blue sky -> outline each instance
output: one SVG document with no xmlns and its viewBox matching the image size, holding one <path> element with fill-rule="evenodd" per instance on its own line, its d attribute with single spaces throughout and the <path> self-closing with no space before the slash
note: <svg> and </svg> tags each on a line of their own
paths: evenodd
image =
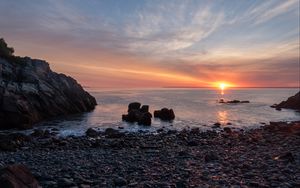
<svg viewBox="0 0 300 188">
<path fill-rule="evenodd" d="M 18 55 L 25 55 L 45 59 L 49 61 L 54 70 L 70 74 L 86 85 L 104 87 L 115 86 L 138 87 L 145 86 L 158 87 L 167 85 L 206 86 L 219 81 L 224 81 L 239 86 L 296 86 L 298 82 L 299 42 L 299 0 L 270 0 L 266 1 L 242 0 L 217 0 L 213 1 L 191 0 L 154 0 L 150 1 L 134 0 L 104 0 L 100 1 L 92 0 L 87 1 L 71 0 L 60 1 L 20 0 L 0 0 L 0 34 L 10 45 L 14 47 Z"/>
</svg>

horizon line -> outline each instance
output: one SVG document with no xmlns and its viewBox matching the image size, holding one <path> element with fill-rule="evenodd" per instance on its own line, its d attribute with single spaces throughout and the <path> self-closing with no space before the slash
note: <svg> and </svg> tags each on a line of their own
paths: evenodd
<svg viewBox="0 0 300 188">
<path fill-rule="evenodd" d="M 147 89 L 154 88 L 168 88 L 173 89 L 171 88 L 177 89 L 175 88 L 181 89 L 179 88 L 185 89 L 183 88 L 190 89 L 195 89 L 200 88 L 198 89 L 205 88 L 216 88 L 218 87 L 208 86 L 202 86 L 204 87 L 198 86 L 170 86 L 152 87 L 126 87 L 128 88 L 120 87 L 101 87 L 85 86 L 81 86 L 84 88 L 95 88 L 112 89 L 143 89 L 149 88 Z M 284 86 L 252 86 L 246 87 L 248 86 L 243 86 L 241 87 L 228 87 L 228 89 L 233 88 L 276 88 L 281 89 L 279 88 L 285 89 L 289 89 L 287 88 L 294 89 L 299 89 L 300 91 L 300 87 L 296 86 L 288 86 L 290 87 Z"/>
</svg>

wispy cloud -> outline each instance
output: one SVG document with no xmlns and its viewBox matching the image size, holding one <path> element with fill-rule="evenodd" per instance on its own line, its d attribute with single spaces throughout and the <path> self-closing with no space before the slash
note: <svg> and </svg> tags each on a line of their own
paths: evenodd
<svg viewBox="0 0 300 188">
<path fill-rule="evenodd" d="M 170 3 L 166 4 L 158 4 L 157 7 L 147 9 L 139 12 L 137 19 L 133 19 L 127 26 L 124 35 L 135 40 L 130 41 L 128 45 L 130 51 L 139 53 L 141 52 L 150 55 L 162 55 L 190 47 L 196 43 L 200 42 L 212 33 L 222 24 L 223 18 L 222 12 L 218 13 L 212 12 L 211 7 L 207 5 L 203 7 L 194 7 L 196 10 L 192 13 L 189 12 L 183 1 L 176 7 L 173 3 L 169 10 Z M 165 19 L 171 16 L 175 18 Z M 186 19 L 188 16 L 188 22 Z"/>
<path fill-rule="evenodd" d="M 258 14 L 256 23 L 259 24 L 267 21 L 271 19 L 275 18 L 275 17 L 288 12 L 291 10 L 299 11 L 299 0 L 289 0 L 285 1 L 281 1 L 281 2 L 277 4 L 272 6 L 267 6 L 273 1 L 266 1 L 266 2 L 263 6 L 262 4 L 262 8 L 258 9 L 254 9 L 252 13 L 255 15 L 256 14 Z"/>
<path fill-rule="evenodd" d="M 299 58 L 299 0 L 242 1 L 236 0 L 223 2 L 217 1 L 176 0 L 172 1 L 157 0 L 149 1 L 91 1 L 83 2 L 78 0 L 70 1 L 33 0 L 26 3 L 21 0 L 0 0 L 0 31 L 1 37 L 5 37 L 16 49 L 16 53 L 46 58 L 52 60 L 52 65 L 61 71 L 79 75 L 83 71 L 79 67 L 88 71 L 93 71 L 88 67 L 98 67 L 89 77 L 87 72 L 81 76 L 92 80 L 97 80 L 96 76 L 92 79 L 91 75 L 104 75 L 111 78 L 116 85 L 117 78 L 139 79 L 150 82 L 150 73 L 154 71 L 153 83 L 160 83 L 160 77 L 164 84 L 171 83 L 174 75 L 183 81 L 202 84 L 208 83 L 212 80 L 223 79 L 239 80 L 243 79 L 247 80 L 244 75 L 252 76 L 245 72 L 250 71 L 259 78 L 273 83 L 269 72 L 284 76 L 286 81 L 293 82 L 294 76 L 287 76 L 284 72 L 276 71 L 276 69 L 295 74 L 295 63 Z M 70 68 L 68 61 L 78 65 Z M 258 81 L 253 76 L 252 80 Z M 248 85 L 251 79 L 247 81 Z"/>
</svg>

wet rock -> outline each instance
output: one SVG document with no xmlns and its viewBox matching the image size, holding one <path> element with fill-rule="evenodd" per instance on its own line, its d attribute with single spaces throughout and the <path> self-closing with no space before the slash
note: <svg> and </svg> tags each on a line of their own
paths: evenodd
<svg viewBox="0 0 300 188">
<path fill-rule="evenodd" d="M 27 167 L 23 165 L 18 165 L 14 164 L 16 165 L 11 165 L 4 168 L 0 170 L 0 185 L 1 187 L 10 188 L 21 188 L 25 187 L 30 188 L 37 188 L 39 187 L 39 183 L 31 173 Z"/>
<path fill-rule="evenodd" d="M 126 179 L 125 179 L 121 177 L 118 177 L 114 179 L 114 185 L 119 187 L 122 186 L 126 186 L 127 184 L 127 183 Z"/>
<path fill-rule="evenodd" d="M 72 180 L 74 179 L 64 178 L 60 178 L 58 181 L 59 186 L 62 187 L 69 187 L 74 186 L 77 184 Z"/>
<path fill-rule="evenodd" d="M 158 118 L 164 121 L 170 121 L 175 119 L 175 115 L 173 109 L 162 108 L 161 110 L 155 110 L 154 113 L 154 117 L 157 118 Z"/>
<path fill-rule="evenodd" d="M 237 100 L 234 100 L 230 101 L 225 102 L 227 103 L 240 103 L 242 101 Z"/>
<path fill-rule="evenodd" d="M 140 108 L 140 112 L 145 113 L 149 112 L 149 105 L 144 105 Z"/>
<path fill-rule="evenodd" d="M 214 152 L 210 152 L 206 154 L 204 158 L 205 162 L 210 162 L 219 160 L 219 159 L 218 155 Z"/>
<path fill-rule="evenodd" d="M 0 142 L 0 150 L 4 151 L 8 151 L 13 152 L 17 150 L 18 146 L 14 143 L 11 141 L 7 140 L 3 140 L 1 141 Z"/>
<path fill-rule="evenodd" d="M 99 136 L 99 135 L 98 131 L 94 130 L 96 129 L 90 128 L 86 131 L 86 135 L 89 137 L 95 137 Z"/>
<path fill-rule="evenodd" d="M 287 153 L 281 155 L 277 157 L 279 160 L 284 160 L 288 162 L 294 162 L 295 160 L 294 156 L 291 152 L 287 152 Z"/>
<path fill-rule="evenodd" d="M 251 102 L 247 100 L 245 101 L 241 101 L 241 103 L 249 103 Z"/>
<path fill-rule="evenodd" d="M 215 129 L 217 128 L 220 128 L 221 126 L 221 124 L 217 122 L 218 123 L 213 123 L 215 124 L 211 127 Z"/>
<path fill-rule="evenodd" d="M 132 111 L 133 110 L 139 110 L 141 105 L 141 103 L 137 102 L 132 102 L 134 103 L 130 103 L 128 106 L 128 112 Z"/>
<path fill-rule="evenodd" d="M 242 101 L 234 99 L 236 100 L 232 100 L 226 101 L 224 99 L 220 99 L 219 102 L 219 103 L 232 104 L 246 103 L 250 103 L 250 101 L 246 100 Z"/>
<path fill-rule="evenodd" d="M 232 132 L 231 128 L 227 127 L 223 127 L 225 128 L 223 130 L 227 133 L 232 133 Z"/>
<path fill-rule="evenodd" d="M 192 134 L 199 134 L 200 132 L 200 128 L 196 127 L 197 128 L 192 128 L 191 131 Z"/>
<path fill-rule="evenodd" d="M 164 129 L 163 128 L 159 128 L 159 130 L 158 128 L 156 132 L 159 133 L 164 132 Z"/>
<path fill-rule="evenodd" d="M 44 135 L 44 130 L 40 129 L 35 129 L 31 135 L 31 136 L 36 137 L 43 137 Z"/>
<path fill-rule="evenodd" d="M 143 105 L 140 109 L 141 104 L 137 102 L 133 102 L 135 103 L 130 103 L 128 106 L 128 114 L 123 114 L 122 116 L 122 120 L 128 122 L 132 123 L 137 122 L 139 126 L 140 125 L 150 126 L 151 125 L 151 121 L 152 115 L 149 111 L 149 106 L 147 105 Z"/>
<path fill-rule="evenodd" d="M 187 188 L 188 187 L 185 181 L 180 181 L 176 182 L 176 188 Z"/>
<path fill-rule="evenodd" d="M 107 128 L 104 133 L 106 136 L 106 138 L 120 138 L 126 135 L 124 134 L 126 133 L 119 132 L 118 130 L 111 128 Z"/>
<path fill-rule="evenodd" d="M 147 112 L 143 114 L 138 118 L 138 124 L 141 125 L 150 126 L 151 124 L 151 120 L 152 116 L 151 113 Z"/>
<path fill-rule="evenodd" d="M 289 97 L 287 100 L 282 102 L 277 105 L 276 104 L 270 107 L 278 108 L 278 109 L 282 108 L 286 108 L 291 109 L 300 110 L 300 90 L 298 93 L 293 96 Z"/>
<path fill-rule="evenodd" d="M 197 141 L 195 140 L 189 140 L 187 143 L 188 146 L 198 146 L 199 145 Z"/>
</svg>

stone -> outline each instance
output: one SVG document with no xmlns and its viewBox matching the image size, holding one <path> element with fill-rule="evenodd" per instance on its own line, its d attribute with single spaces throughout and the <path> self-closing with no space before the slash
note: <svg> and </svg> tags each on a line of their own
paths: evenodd
<svg viewBox="0 0 300 188">
<path fill-rule="evenodd" d="M 286 152 L 288 153 L 285 153 L 279 156 L 278 159 L 287 161 L 288 162 L 294 162 L 295 161 L 295 157 L 294 156 L 291 152 Z"/>
<path fill-rule="evenodd" d="M 126 186 L 127 184 L 127 183 L 126 179 L 125 179 L 121 177 L 118 177 L 114 179 L 114 185 L 119 187 L 122 186 Z"/>
<path fill-rule="evenodd" d="M 213 152 L 210 152 L 206 154 L 204 158 L 205 162 L 210 162 L 218 160 L 219 158 L 217 154 Z"/>
<path fill-rule="evenodd" d="M 10 188 L 21 188 L 25 187 L 30 188 L 37 188 L 39 187 L 39 183 L 31 173 L 27 167 L 23 165 L 19 165 L 15 164 L 6 167 L 0 170 L 0 185 L 1 187 Z"/>
<path fill-rule="evenodd" d="M 128 112 L 130 112 L 132 110 L 139 110 L 141 105 L 141 103 L 137 102 L 132 102 L 134 103 L 130 103 L 128 106 Z"/>
<path fill-rule="evenodd" d="M 234 100 L 230 101 L 225 102 L 227 103 L 240 103 L 240 101 L 238 100 Z"/>
<path fill-rule="evenodd" d="M 31 136 L 36 137 L 43 137 L 44 135 L 44 131 L 40 129 L 35 129 L 31 135 Z"/>
<path fill-rule="evenodd" d="M 154 117 L 157 118 L 158 118 L 164 121 L 170 121 L 175 119 L 175 114 L 173 110 L 173 109 L 162 108 L 161 110 L 155 110 L 154 113 Z"/>
<path fill-rule="evenodd" d="M 199 145 L 197 141 L 195 140 L 189 140 L 187 143 L 188 146 L 198 146 Z"/>
<path fill-rule="evenodd" d="M 149 106 L 147 105 L 143 105 L 140 109 L 141 103 L 135 102 L 128 104 L 128 114 L 123 114 L 122 116 L 122 120 L 130 123 L 134 123 L 137 122 L 139 126 L 140 125 L 150 126 L 151 125 L 151 121 L 152 115 L 149 111 Z"/>
<path fill-rule="evenodd" d="M 106 136 L 106 138 L 120 138 L 124 136 L 126 134 L 118 131 L 118 130 L 111 128 L 107 128 L 104 133 Z"/>
<path fill-rule="evenodd" d="M 67 178 L 60 178 L 58 181 L 59 186 L 66 187 L 75 186 L 76 184 L 76 183 L 72 181 L 74 180 Z"/>
<path fill-rule="evenodd" d="M 217 102 L 221 103 L 230 104 L 235 104 L 246 103 L 250 103 L 250 101 L 246 100 L 242 101 L 234 99 L 236 100 L 232 100 L 226 101 L 223 99 L 221 99 Z"/>
<path fill-rule="evenodd" d="M 99 135 L 98 131 L 94 130 L 96 129 L 90 128 L 86 131 L 86 135 L 90 137 L 95 137 L 99 136 Z"/>
<path fill-rule="evenodd" d="M 151 113 L 147 112 L 143 114 L 142 114 L 140 118 L 139 116 L 138 123 L 140 125 L 150 126 L 151 124 L 151 120 L 152 116 Z"/>
<path fill-rule="evenodd" d="M 223 130 L 227 133 L 232 133 L 232 132 L 231 128 L 227 127 L 224 127 Z"/>
<path fill-rule="evenodd" d="M 213 123 L 215 124 L 211 127 L 215 129 L 217 128 L 220 128 L 221 124 L 217 122 L 218 123 Z"/>
<path fill-rule="evenodd" d="M 200 128 L 196 127 L 194 128 L 192 128 L 191 131 L 192 134 L 199 134 L 200 132 Z"/>
<path fill-rule="evenodd" d="M 247 100 L 246 101 L 242 101 L 239 103 L 249 103 L 251 102 Z"/>
<path fill-rule="evenodd" d="M 140 112 L 145 113 L 149 112 L 149 105 L 144 105 L 140 108 Z"/>
</svg>

